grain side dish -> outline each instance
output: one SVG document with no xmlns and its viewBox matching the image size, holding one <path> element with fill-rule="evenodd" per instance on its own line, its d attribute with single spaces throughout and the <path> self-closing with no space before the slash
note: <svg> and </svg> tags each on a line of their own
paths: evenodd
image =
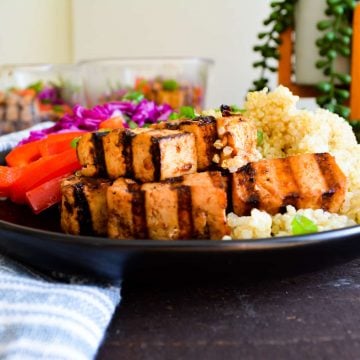
<svg viewBox="0 0 360 360">
<path fill-rule="evenodd" d="M 265 212 L 253 209 L 250 216 L 242 217 L 237 216 L 233 213 L 227 214 L 227 220 L 231 230 L 231 237 L 226 238 L 242 239 L 289 235 L 293 235 L 291 223 L 296 214 L 304 215 L 318 225 L 318 231 L 330 230 L 355 225 L 360 223 L 360 147 L 350 126 L 344 119 L 335 114 L 323 109 L 312 111 L 296 108 L 299 97 L 293 95 L 287 87 L 280 86 L 270 93 L 266 88 L 262 91 L 248 93 L 244 108 L 244 115 L 255 122 L 257 129 L 263 133 L 263 140 L 257 147 L 264 159 L 283 158 L 292 155 L 327 152 L 334 156 L 337 163 L 347 178 L 347 188 L 344 201 L 338 213 L 331 213 L 318 209 L 301 209 L 296 211 L 294 207 L 288 206 L 284 214 L 271 215 Z"/>
</svg>

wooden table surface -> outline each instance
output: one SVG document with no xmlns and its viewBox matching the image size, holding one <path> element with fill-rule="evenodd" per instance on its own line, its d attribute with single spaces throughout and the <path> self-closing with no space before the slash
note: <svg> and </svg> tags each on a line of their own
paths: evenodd
<svg viewBox="0 0 360 360">
<path fill-rule="evenodd" d="M 303 254 L 289 256 L 285 253 L 273 261 L 246 265 L 232 264 L 222 269 L 214 269 L 215 264 L 209 263 L 208 268 L 198 272 L 180 271 L 174 274 L 165 270 L 148 276 L 136 276 L 125 279 L 122 290 L 122 301 L 109 328 L 106 338 L 98 354 L 98 359 L 308 359 L 360 359 L 360 250 L 349 248 L 345 251 L 319 252 L 311 255 Z"/>
</svg>

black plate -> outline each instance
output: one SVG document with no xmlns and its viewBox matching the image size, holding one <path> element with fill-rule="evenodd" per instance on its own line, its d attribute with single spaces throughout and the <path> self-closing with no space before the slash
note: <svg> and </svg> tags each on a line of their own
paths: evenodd
<svg viewBox="0 0 360 360">
<path fill-rule="evenodd" d="M 166 271 L 172 267 L 187 269 L 196 265 L 198 269 L 215 270 L 223 269 L 224 263 L 239 263 L 246 264 L 273 259 L 276 263 L 279 259 L 289 258 L 290 254 L 297 258 L 306 256 L 309 251 L 313 254 L 320 251 L 322 258 L 328 248 L 335 248 L 335 252 L 349 245 L 353 251 L 354 241 L 360 239 L 360 226 L 300 236 L 293 236 L 242 241 L 179 240 L 179 241 L 121 240 L 84 236 L 72 236 L 61 233 L 59 225 L 59 213 L 57 207 L 35 216 L 27 207 L 16 205 L 7 201 L 0 201 L 0 250 L 9 256 L 26 263 L 49 275 L 57 276 L 62 274 L 94 276 L 102 279 L 119 280 L 129 271 L 136 270 L 144 273 L 151 268 L 165 266 Z"/>
</svg>

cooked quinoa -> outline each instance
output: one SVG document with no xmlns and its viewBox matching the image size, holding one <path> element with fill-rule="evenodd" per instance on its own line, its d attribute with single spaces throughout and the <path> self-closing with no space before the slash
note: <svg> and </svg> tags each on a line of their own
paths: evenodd
<svg viewBox="0 0 360 360">
<path fill-rule="evenodd" d="M 317 224 L 319 231 L 327 230 L 360 224 L 360 146 L 357 142 L 351 127 L 344 119 L 335 114 L 323 109 L 312 111 L 295 108 L 300 97 L 292 94 L 289 89 L 283 86 L 279 86 L 275 90 L 270 92 L 266 89 L 261 91 L 248 93 L 244 108 L 244 115 L 255 122 L 258 130 L 263 131 L 263 142 L 257 147 L 263 158 L 279 158 L 299 154 L 328 152 L 334 156 L 338 164 L 348 179 L 348 187 L 343 206 L 338 214 L 331 214 L 320 209 L 315 210 L 307 209 L 296 210 L 292 206 L 288 206 L 286 214 L 279 214 L 271 216 L 265 212 L 254 209 L 249 216 L 239 217 L 232 213 L 227 216 L 228 223 L 232 232 L 231 237 L 235 239 L 244 239 L 286 235 L 292 235 L 291 222 L 297 213 L 305 216 Z"/>
</svg>

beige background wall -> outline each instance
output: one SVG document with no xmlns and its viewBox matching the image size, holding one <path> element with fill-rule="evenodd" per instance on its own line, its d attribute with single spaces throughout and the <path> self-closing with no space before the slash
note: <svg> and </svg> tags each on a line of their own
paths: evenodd
<svg viewBox="0 0 360 360">
<path fill-rule="evenodd" d="M 71 0 L 0 0 L 0 64 L 9 63 L 70 62 L 73 60 L 71 8 Z"/>
<path fill-rule="evenodd" d="M 0 63 L 45 62 L 66 62 L 98 57 L 135 56 L 193 56 L 208 57 L 215 60 L 210 91 L 208 93 L 208 106 L 217 106 L 221 103 L 241 103 L 246 92 L 257 75 L 250 65 L 256 57 L 252 50 L 263 20 L 269 11 L 269 1 L 259 0 L 130 0 L 0 0 Z"/>
</svg>

